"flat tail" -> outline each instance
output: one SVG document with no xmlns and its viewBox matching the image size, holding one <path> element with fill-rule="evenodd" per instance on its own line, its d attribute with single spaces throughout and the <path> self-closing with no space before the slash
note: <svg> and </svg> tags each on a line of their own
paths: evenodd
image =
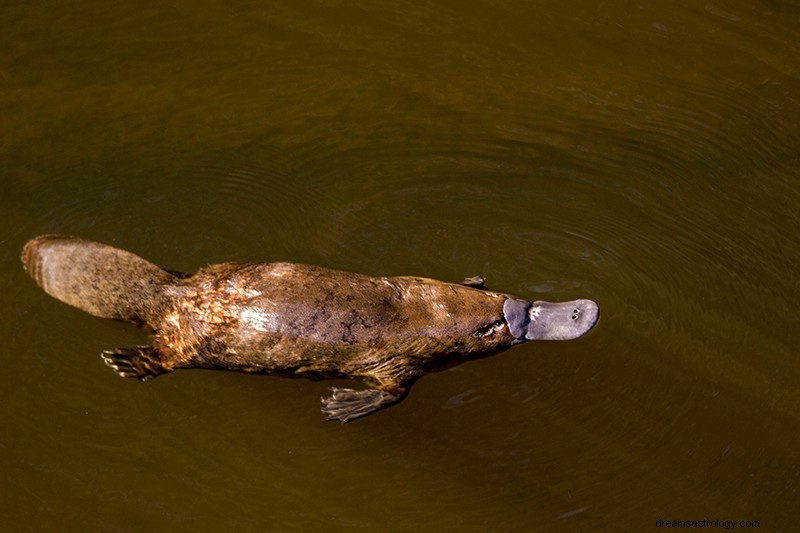
<svg viewBox="0 0 800 533">
<path fill-rule="evenodd" d="M 26 272 L 49 295 L 65 303 L 98 317 L 121 320 L 147 326 L 149 317 L 158 315 L 157 307 L 162 305 L 164 287 L 177 280 L 173 275 L 132 253 L 103 244 L 78 238 L 59 235 L 44 235 L 33 239 L 24 246 L 21 259 Z"/>
</svg>

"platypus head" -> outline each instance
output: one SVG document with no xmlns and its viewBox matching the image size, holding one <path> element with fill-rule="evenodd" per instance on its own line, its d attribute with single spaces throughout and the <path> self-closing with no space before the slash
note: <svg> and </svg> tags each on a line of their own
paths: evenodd
<svg viewBox="0 0 800 533">
<path fill-rule="evenodd" d="M 515 343 L 523 342 L 527 340 L 568 340 L 577 338 L 588 332 L 595 324 L 599 315 L 598 305 L 592 300 L 582 299 L 565 302 L 555 303 L 540 301 L 531 302 L 514 298 L 508 298 L 504 303 L 503 312 L 510 331 L 515 339 Z"/>
</svg>

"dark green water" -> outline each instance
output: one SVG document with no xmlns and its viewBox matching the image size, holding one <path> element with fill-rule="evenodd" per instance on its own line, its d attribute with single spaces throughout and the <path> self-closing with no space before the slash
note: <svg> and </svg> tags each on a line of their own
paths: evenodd
<svg viewBox="0 0 800 533">
<path fill-rule="evenodd" d="M 558 2 L 5 2 L 0 9 L 0 265 L 2 364 L 0 383 L 0 522 L 11 531 L 652 531 L 658 519 L 758 521 L 762 531 L 794 531 L 800 514 L 800 191 L 800 7 L 785 1 L 603 2 Z M 190 270 L 224 260 L 301 261 L 376 275 L 415 274 L 454 281 L 481 273 L 493 288 L 532 299 L 593 298 L 601 304 L 601 322 L 588 337 L 565 343 L 532 343 L 422 379 L 401 405 L 345 426 L 324 421 L 318 403 L 330 383 L 197 371 L 172 374 L 145 385 L 115 376 L 98 357 L 103 349 L 146 342 L 146 335 L 131 326 L 93 318 L 47 297 L 23 274 L 18 255 L 26 239 L 50 231 L 114 243 L 174 269 Z"/>
</svg>

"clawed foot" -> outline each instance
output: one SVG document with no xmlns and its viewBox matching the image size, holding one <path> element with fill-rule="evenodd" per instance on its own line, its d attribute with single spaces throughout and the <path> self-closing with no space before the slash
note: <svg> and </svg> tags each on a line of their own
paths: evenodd
<svg viewBox="0 0 800 533">
<path fill-rule="evenodd" d="M 323 404 L 322 412 L 326 414 L 329 420 L 338 420 L 344 423 L 367 415 L 391 405 L 402 399 L 402 395 L 393 394 L 386 391 L 375 389 L 356 390 L 350 389 L 331 388 L 333 394 L 329 397 L 321 399 Z"/>
<path fill-rule="evenodd" d="M 475 276 L 468 278 L 466 278 L 458 284 L 470 287 L 480 289 L 486 289 L 485 284 L 486 280 L 481 276 Z"/>
<path fill-rule="evenodd" d="M 148 381 L 161 374 L 169 372 L 169 370 L 165 369 L 159 360 L 157 354 L 152 346 L 139 346 L 131 348 L 120 348 L 104 351 L 101 355 L 106 364 L 122 377 L 132 377 L 144 382 Z"/>
</svg>

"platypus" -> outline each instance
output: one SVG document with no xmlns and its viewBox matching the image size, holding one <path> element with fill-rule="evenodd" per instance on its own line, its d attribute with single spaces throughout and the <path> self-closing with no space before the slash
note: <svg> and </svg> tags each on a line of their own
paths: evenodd
<svg viewBox="0 0 800 533">
<path fill-rule="evenodd" d="M 95 316 L 125 321 L 153 331 L 152 345 L 106 350 L 101 358 L 120 375 L 146 381 L 178 369 L 204 368 L 311 378 L 344 378 L 364 382 L 368 389 L 332 388 L 332 395 L 322 399 L 322 411 L 332 420 L 347 422 L 395 404 L 404 398 L 412 384 L 425 373 L 498 352 L 519 343 L 534 340 L 567 340 L 583 336 L 598 320 L 598 305 L 588 298 L 558 303 L 528 300 L 485 289 L 483 278 L 475 277 L 456 284 L 413 276 L 375 277 L 298 263 L 221 263 L 204 268 L 191 275 L 162 268 L 124 250 L 80 238 L 45 234 L 26 243 L 21 258 L 27 273 L 48 295 Z"/>
</svg>

